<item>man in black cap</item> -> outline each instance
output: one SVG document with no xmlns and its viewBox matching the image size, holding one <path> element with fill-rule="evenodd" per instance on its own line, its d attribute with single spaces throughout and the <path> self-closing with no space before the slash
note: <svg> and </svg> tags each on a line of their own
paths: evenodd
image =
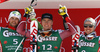
<svg viewBox="0 0 100 52">
<path fill-rule="evenodd" d="M 41 20 L 43 29 L 42 27 L 42 30 L 39 30 L 37 36 L 37 42 L 38 50 L 37 48 L 38 52 L 59 52 L 61 43 L 62 41 L 63 40 L 68 37 L 76 33 L 76 31 L 73 24 L 72 24 L 71 20 L 68 16 L 67 12 L 63 11 L 67 9 L 64 7 L 60 7 L 59 9 L 59 13 L 62 17 L 63 15 L 64 24 L 66 25 L 67 23 L 69 28 L 68 29 L 70 30 L 54 30 L 52 29 L 53 23 L 53 16 L 51 14 L 47 13 L 43 14 Z M 25 33 L 25 28 L 24 30 L 25 23 L 21 23 L 17 29 L 18 32 L 19 30 L 19 33 L 25 35 L 22 33 Z M 30 35 L 29 31 L 28 33 L 27 31 L 26 35 Z M 31 20 L 35 18 L 30 17 Z M 60 10 L 61 8 L 61 12 Z M 40 25 L 39 27 L 41 27 Z"/>
<path fill-rule="evenodd" d="M 46 13 L 42 15 L 42 20 L 41 18 L 43 29 L 44 31 L 49 30 L 52 28 L 53 22 L 52 15 L 48 13 Z"/>
</svg>

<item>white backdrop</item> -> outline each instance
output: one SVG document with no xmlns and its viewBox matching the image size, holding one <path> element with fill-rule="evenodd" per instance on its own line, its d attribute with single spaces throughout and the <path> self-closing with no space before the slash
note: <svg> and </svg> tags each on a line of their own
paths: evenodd
<svg viewBox="0 0 100 52">
<path fill-rule="evenodd" d="M 36 0 L 38 1 L 38 5 L 35 7 L 33 8 L 38 9 L 57 9 L 59 6 L 59 4 L 66 5 L 68 9 L 69 8 L 100 8 L 100 0 Z M 30 5 L 31 0 L 10 0 L 6 2 L 0 4 L 0 9 L 23 9 L 28 6 Z"/>
</svg>

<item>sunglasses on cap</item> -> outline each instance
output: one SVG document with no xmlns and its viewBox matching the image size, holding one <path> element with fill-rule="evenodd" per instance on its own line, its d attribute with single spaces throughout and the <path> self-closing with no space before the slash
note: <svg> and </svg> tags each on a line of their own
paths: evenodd
<svg viewBox="0 0 100 52">
<path fill-rule="evenodd" d="M 49 37 L 52 33 L 53 32 L 49 30 L 47 31 L 41 31 L 40 34 L 42 37 L 48 36 Z"/>
<path fill-rule="evenodd" d="M 89 25 L 89 28 L 92 28 L 94 26 L 91 24 L 84 24 L 84 26 L 86 29 Z"/>
</svg>

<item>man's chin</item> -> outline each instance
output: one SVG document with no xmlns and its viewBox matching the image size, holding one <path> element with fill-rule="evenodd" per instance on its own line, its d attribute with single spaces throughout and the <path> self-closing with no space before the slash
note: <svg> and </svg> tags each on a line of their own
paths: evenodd
<svg viewBox="0 0 100 52">
<path fill-rule="evenodd" d="M 48 27 L 47 29 L 43 29 L 46 30 L 50 30 Z"/>
<path fill-rule="evenodd" d="M 18 25 L 11 25 L 12 27 L 16 27 Z"/>
<path fill-rule="evenodd" d="M 85 34 L 89 34 L 91 33 L 87 33 Z"/>
</svg>

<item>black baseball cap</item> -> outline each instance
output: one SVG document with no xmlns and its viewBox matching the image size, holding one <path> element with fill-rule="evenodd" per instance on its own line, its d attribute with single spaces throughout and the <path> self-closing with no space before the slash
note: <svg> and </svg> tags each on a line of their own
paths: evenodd
<svg viewBox="0 0 100 52">
<path fill-rule="evenodd" d="M 53 18 L 52 14 L 46 13 L 44 14 L 42 14 L 42 16 L 41 20 L 45 18 L 50 18 L 48 19 L 54 20 L 51 18 Z"/>
</svg>

